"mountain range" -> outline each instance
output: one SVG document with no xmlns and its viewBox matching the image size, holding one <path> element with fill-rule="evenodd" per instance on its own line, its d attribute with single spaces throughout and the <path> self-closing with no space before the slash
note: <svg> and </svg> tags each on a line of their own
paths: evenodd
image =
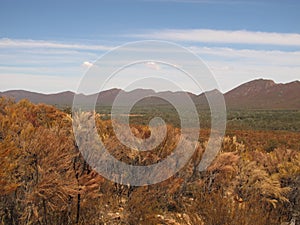
<svg viewBox="0 0 300 225">
<path fill-rule="evenodd" d="M 300 81 L 295 81 L 283 84 L 281 83 L 276 83 L 272 80 L 260 79 L 256 79 L 241 85 L 225 93 L 224 94 L 225 102 L 228 109 L 277 109 L 300 110 Z M 115 88 L 92 95 L 80 95 L 83 99 L 98 96 L 97 105 L 112 105 L 116 97 L 121 94 L 124 101 L 128 101 L 129 102 L 139 96 L 146 96 L 139 104 L 151 105 L 164 104 L 168 103 L 163 99 L 169 99 L 176 98 L 177 101 L 184 103 L 184 97 L 187 93 L 196 104 L 204 107 L 208 106 L 205 94 L 215 92 L 221 93 L 217 90 L 214 90 L 198 95 L 192 93 L 179 91 L 177 92 L 166 91 L 162 92 L 156 92 L 150 89 L 137 89 L 132 91 L 126 92 L 120 89 Z M 22 99 L 27 99 L 34 103 L 42 103 L 61 106 L 72 105 L 75 93 L 70 91 L 62 92 L 54 94 L 44 94 L 22 90 L 9 90 L 11 91 L 0 92 L 0 96 L 5 96 L 10 97 L 18 101 Z"/>
</svg>

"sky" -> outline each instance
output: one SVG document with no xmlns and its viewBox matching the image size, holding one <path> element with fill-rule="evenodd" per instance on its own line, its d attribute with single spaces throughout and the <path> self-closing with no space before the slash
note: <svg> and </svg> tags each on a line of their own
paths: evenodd
<svg viewBox="0 0 300 225">
<path fill-rule="evenodd" d="M 279 1 L 273 0 L 252 1 L 240 0 L 118 0 L 88 0 L 84 1 L 68 0 L 53 0 L 49 1 L 31 0 L 22 1 L 12 0 L 0 0 L 0 91 L 20 89 L 45 93 L 54 93 L 64 91 L 77 91 L 83 76 L 106 54 L 117 47 L 127 43 L 146 40 L 161 40 L 177 44 L 197 55 L 212 72 L 220 90 L 225 92 L 245 82 L 259 78 L 271 79 L 279 83 L 285 83 L 300 79 L 300 1 L 294 0 Z M 168 73 L 164 78 L 184 86 L 181 89 L 195 93 L 202 92 L 178 71 L 155 62 L 149 62 L 122 70 L 115 78 L 103 88 L 108 89 L 113 87 L 126 89 L 126 82 L 138 79 L 138 74 L 158 75 Z M 150 88 L 158 91 L 168 89 L 168 85 L 160 86 L 160 82 L 139 82 L 140 88 Z M 183 66 L 189 62 L 182 61 Z M 171 84 L 170 90 L 175 90 Z"/>
</svg>

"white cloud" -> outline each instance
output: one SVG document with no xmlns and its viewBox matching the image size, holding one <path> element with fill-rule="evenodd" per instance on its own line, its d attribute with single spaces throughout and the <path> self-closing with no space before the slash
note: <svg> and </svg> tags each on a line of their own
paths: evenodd
<svg viewBox="0 0 300 225">
<path fill-rule="evenodd" d="M 99 45 L 87 45 L 77 44 L 61 43 L 52 41 L 36 40 L 23 40 L 13 39 L 4 38 L 0 39 L 0 48 L 47 48 L 64 49 L 68 49 L 89 50 L 98 50 L 105 51 L 110 50 L 113 48 L 111 46 Z"/>
<path fill-rule="evenodd" d="M 161 30 L 151 31 L 139 34 L 129 35 L 131 36 L 140 38 L 161 39 L 176 41 L 189 41 L 194 42 L 217 43 L 224 43 L 247 44 L 258 44 L 269 45 L 292 46 L 300 46 L 300 34 L 296 33 L 280 33 L 262 32 L 258 32 L 243 30 L 238 30 L 234 31 L 224 30 L 198 29 L 182 29 L 184 30 L 176 29 L 165 29 Z"/>
<path fill-rule="evenodd" d="M 91 68 L 89 67 L 93 66 L 93 63 L 86 61 L 82 63 L 82 66 L 87 68 Z"/>
<path fill-rule="evenodd" d="M 210 58 L 220 59 L 222 61 L 233 61 L 237 63 L 244 62 L 257 64 L 257 65 L 261 64 L 268 65 L 272 64 L 277 66 L 281 65 L 288 66 L 300 66 L 300 51 L 290 51 L 268 50 L 263 50 L 241 49 L 226 48 L 212 47 L 214 48 L 204 47 L 193 46 L 188 48 L 193 52 L 203 57 L 210 56 Z"/>
<path fill-rule="evenodd" d="M 34 90 L 42 92 L 55 92 L 63 90 L 73 90 L 77 88 L 76 83 L 79 79 L 99 56 L 94 50 L 94 46 L 82 44 L 67 44 L 55 42 L 24 40 L 0 39 L 0 79 L 1 77 L 0 91 L 11 89 L 21 89 Z M 193 46 L 187 47 L 192 51 L 201 57 L 214 73 L 216 78 L 220 85 L 222 91 L 226 91 L 246 81 L 260 77 L 272 79 L 278 82 L 286 82 L 300 79 L 300 51 L 265 50 L 243 49 L 237 49 L 226 47 L 202 47 L 195 42 Z M 124 82 L 128 81 L 128 77 L 134 77 L 135 75 L 144 74 L 152 75 L 158 73 L 166 73 L 165 69 L 166 65 L 154 62 L 143 63 L 138 70 L 130 70 L 124 78 Z M 176 67 L 180 68 L 184 65 L 190 65 L 188 61 L 183 59 L 179 66 L 171 65 L 174 68 L 168 72 L 170 80 L 186 85 L 185 89 L 197 93 L 200 91 L 195 89 L 186 79 L 176 75 L 172 76 Z M 123 81 L 111 83 L 111 87 L 120 87 Z M 116 61 L 112 60 L 107 63 L 108 67 L 115 65 Z M 170 49 L 169 54 L 173 56 L 177 54 Z M 156 53 L 161 54 L 160 49 L 153 49 Z M 154 84 L 153 89 L 158 88 Z M 109 46 L 104 47 L 109 50 Z M 128 63 L 125 59 L 124 63 Z"/>
<path fill-rule="evenodd" d="M 160 67 L 158 63 L 154 62 L 147 62 L 145 63 L 146 67 L 147 67 L 151 69 L 158 70 L 160 70 Z"/>
<path fill-rule="evenodd" d="M 271 50 L 236 49 L 231 48 L 209 47 L 192 46 L 188 48 L 196 54 L 205 62 L 214 74 L 217 81 L 218 81 L 221 91 L 225 92 L 240 84 L 253 79 L 261 78 L 265 78 L 284 83 L 300 79 L 300 51 L 295 51 L 291 52 L 287 51 Z M 182 63 L 188 63 L 187 61 Z"/>
</svg>

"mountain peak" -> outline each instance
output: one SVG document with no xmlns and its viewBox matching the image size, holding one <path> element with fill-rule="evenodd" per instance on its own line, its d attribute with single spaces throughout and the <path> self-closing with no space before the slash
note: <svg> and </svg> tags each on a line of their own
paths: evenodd
<svg viewBox="0 0 300 225">
<path fill-rule="evenodd" d="M 233 94 L 237 96 L 249 96 L 256 95 L 261 92 L 266 90 L 277 85 L 273 80 L 263 79 L 256 79 L 243 84 L 235 88 L 227 93 L 228 94 Z"/>
<path fill-rule="evenodd" d="M 298 81 L 283 84 L 281 83 L 276 83 L 272 80 L 262 79 L 256 79 L 241 85 L 228 92 L 225 94 L 226 104 L 233 108 L 237 108 L 268 109 L 284 109 L 291 108 L 295 109 L 300 107 L 299 95 L 300 91 L 300 82 Z"/>
<path fill-rule="evenodd" d="M 277 85 L 273 80 L 267 79 L 256 79 L 251 81 L 250 81 L 244 84 L 244 85 L 248 85 L 259 86 L 263 88 L 263 87 L 266 88 L 271 87 Z"/>
</svg>

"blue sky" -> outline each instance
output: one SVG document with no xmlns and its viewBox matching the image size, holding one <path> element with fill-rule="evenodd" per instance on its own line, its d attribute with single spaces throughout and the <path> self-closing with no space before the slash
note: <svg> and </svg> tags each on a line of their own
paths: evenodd
<svg viewBox="0 0 300 225">
<path fill-rule="evenodd" d="M 300 79 L 300 2 L 295 0 L 279 1 L 211 0 L 139 0 L 123 1 L 119 0 L 105 1 L 89 0 L 85 1 L 57 0 L 46 1 L 34 0 L 19 1 L 13 0 L 0 0 L 0 77 L 1 81 L 0 91 L 12 89 L 23 89 L 48 93 L 69 90 L 75 91 L 81 78 L 95 60 L 111 49 L 127 42 L 152 39 L 170 41 L 188 48 L 200 57 L 214 73 L 221 90 L 224 92 L 244 82 L 261 77 L 275 80 L 277 82 L 288 82 Z M 200 92 L 186 85 L 185 89 L 194 92 Z M 130 79 L 130 74 L 123 73 L 123 79 Z M 119 85 L 111 83 L 111 87 Z"/>
</svg>

